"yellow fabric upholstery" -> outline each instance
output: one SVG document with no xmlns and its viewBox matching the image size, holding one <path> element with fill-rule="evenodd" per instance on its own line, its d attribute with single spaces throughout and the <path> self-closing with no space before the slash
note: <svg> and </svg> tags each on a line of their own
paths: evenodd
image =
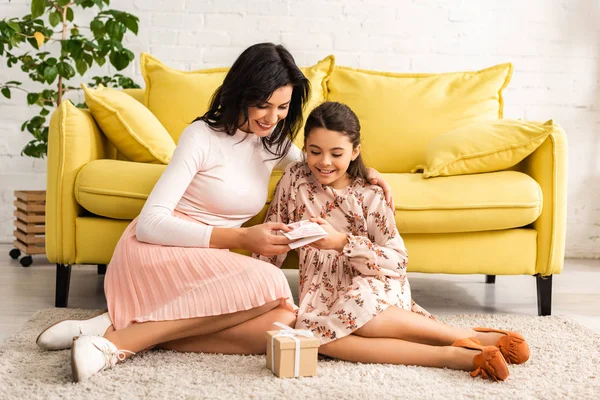
<svg viewBox="0 0 600 400">
<path fill-rule="evenodd" d="M 438 234 L 404 234 L 403 238 L 409 251 L 410 258 L 408 269 L 411 272 L 465 274 L 483 274 L 506 275 L 527 274 L 532 275 L 536 273 L 536 241 L 537 231 L 533 229 L 513 229 L 501 231 L 470 233 Z M 76 221 L 76 245 L 79 250 L 75 262 L 80 264 L 91 263 L 108 264 L 119 238 L 130 221 L 93 217 L 78 217 Z M 295 252 L 290 252 L 282 268 L 297 268 L 298 258 Z M 235 252 L 248 255 L 248 251 L 234 250 Z"/>
<path fill-rule="evenodd" d="M 145 104 L 164 126 L 176 142 L 186 126 L 199 116 L 203 115 L 208 109 L 213 92 L 222 84 L 229 68 L 218 68 L 190 71 L 181 71 L 168 67 L 154 57 L 146 53 L 141 54 L 141 69 L 146 85 Z M 307 105 L 307 110 L 311 110 L 326 99 L 327 86 L 326 81 L 331 74 L 334 64 L 334 56 L 329 56 L 312 67 L 300 68 L 312 85 L 311 97 Z"/>
<path fill-rule="evenodd" d="M 83 208 L 78 204 L 74 195 L 74 186 L 77 174 L 81 168 L 93 160 L 115 158 L 115 150 L 106 137 L 102 134 L 89 111 L 77 108 L 69 101 L 64 101 L 55 111 L 51 117 L 48 143 L 48 158 L 46 212 L 46 255 L 51 262 L 70 264 L 75 262 L 76 251 L 75 232 L 75 218 L 84 213 Z"/>
<path fill-rule="evenodd" d="M 122 91 L 132 97 L 140 103 L 145 105 L 145 90 L 141 88 L 134 88 L 130 89 L 123 89 Z"/>
<path fill-rule="evenodd" d="M 530 154 L 544 141 L 554 128 L 552 120 L 542 124 L 518 120 L 504 119 L 481 121 L 457 128 L 433 139 L 426 147 L 426 164 L 415 168 L 412 172 L 423 169 L 423 178 L 481 173 L 503 170 L 514 166 Z"/>
<path fill-rule="evenodd" d="M 141 63 L 141 70 L 146 86 L 144 103 L 147 107 L 160 121 L 176 142 L 184 129 L 197 117 L 202 115 L 208 110 L 208 106 L 213 93 L 222 83 L 229 68 L 217 68 L 194 71 L 181 71 L 168 67 L 156 58 L 146 53 L 142 53 L 140 57 Z"/>
<path fill-rule="evenodd" d="M 132 97 L 144 106 L 145 90 L 140 88 L 134 88 L 132 89 L 123 89 L 122 91 Z M 121 160 L 130 161 L 129 159 L 117 150 L 116 159 Z"/>
<path fill-rule="evenodd" d="M 515 275 L 520 274 L 532 275 L 536 273 L 536 240 L 537 232 L 533 229 L 513 229 L 500 231 L 467 233 L 433 234 L 404 234 L 403 238 L 409 253 L 408 271 L 412 272 L 462 274 Z"/>
<path fill-rule="evenodd" d="M 503 171 L 423 179 L 421 174 L 407 173 L 416 165 L 425 163 L 425 146 L 437 136 L 461 126 L 480 121 L 493 121 L 502 117 L 502 91 L 510 77 L 512 66 L 506 64 L 475 72 L 440 74 L 391 74 L 336 68 L 329 81 L 326 93 L 329 99 L 345 102 L 356 110 L 364 127 L 366 160 L 382 172 L 392 187 L 396 205 L 396 221 L 409 251 L 409 271 L 433 273 L 528 274 L 550 275 L 560 273 L 563 265 L 566 218 L 566 134 L 556 125 L 540 145 L 518 164 Z M 88 110 L 78 109 L 66 100 L 55 111 L 50 122 L 46 218 L 46 248 L 49 261 L 61 264 L 105 264 L 109 262 L 116 243 L 131 219 L 138 215 L 145 199 L 165 166 L 116 160 L 117 153 Z M 132 89 L 124 92 L 139 102 L 148 94 L 148 90 Z M 297 267 L 297 257 L 292 252 L 283 267 Z M 269 201 L 281 172 L 272 175 L 269 191 Z M 261 222 L 266 211 L 266 204 L 263 212 L 244 225 L 250 226 Z M 176 109 L 170 109 L 178 124 L 187 119 Z M 329 79 L 325 69 L 318 68 L 322 85 Z M 192 119 L 203 111 L 193 108 Z"/>
<path fill-rule="evenodd" d="M 540 216 L 531 226 L 538 232 L 536 272 L 544 276 L 560 273 L 563 267 L 564 260 L 566 229 L 567 181 L 567 141 L 566 134 L 561 128 L 557 128 L 535 152 L 520 163 L 517 168 L 527 174 L 537 181 L 541 188 L 543 197 L 543 208 Z"/>
<path fill-rule="evenodd" d="M 350 106 L 360 119 L 363 140 L 362 153 L 368 165 L 382 172 L 409 172 L 417 165 L 424 164 L 426 145 L 435 137 L 455 128 L 475 121 L 497 119 L 503 116 L 503 101 L 502 92 L 510 80 L 512 72 L 512 64 L 504 64 L 474 72 L 463 72 L 436 74 L 410 74 L 392 73 L 337 67 L 328 81 L 328 100 L 340 102 Z"/>
<path fill-rule="evenodd" d="M 79 249 L 77 256 L 71 263 L 84 264 L 109 264 L 114 249 L 122 234 L 130 222 L 129 220 L 121 220 L 88 216 L 86 217 L 77 217 L 74 223 L 75 229 L 77 233 L 75 240 L 76 247 Z M 294 269 L 298 267 L 298 258 L 295 252 L 290 252 L 282 267 L 286 269 Z M 249 252 L 242 250 L 234 249 L 233 252 L 250 256 Z"/>
<path fill-rule="evenodd" d="M 512 171 L 503 171 L 488 174 L 457 176 L 444 179 L 426 180 L 415 174 L 383 174 L 394 190 L 397 225 L 400 233 L 438 233 L 471 232 L 508 229 L 525 226 L 535 221 L 541 213 L 542 207 L 541 189 L 536 181 L 524 173 Z M 166 166 L 110 160 L 99 160 L 91 162 L 82 168 L 75 183 L 75 195 L 78 203 L 93 214 L 116 219 L 133 219 L 140 213 L 146 199 Z M 281 172 L 275 172 L 271 178 L 267 203 L 260 214 L 249 221 L 247 227 L 262 222 Z"/>
<path fill-rule="evenodd" d="M 89 163 L 80 170 L 75 185 L 75 196 L 79 204 L 92 213 L 100 216 L 117 219 L 134 219 L 140 212 L 149 194 L 166 167 L 165 165 L 141 163 L 113 160 L 97 160 Z"/>
<path fill-rule="evenodd" d="M 85 216 L 77 218 L 74 224 L 76 232 L 76 245 L 78 250 L 74 262 L 78 264 L 84 264 L 88 263 L 99 264 L 109 264 L 114 249 L 123 232 L 131 221 L 127 220 L 120 220 L 105 218 Z"/>
<path fill-rule="evenodd" d="M 535 221 L 541 213 L 543 200 L 539 185 L 528 175 L 512 171 L 503 171 L 493 173 L 474 175 L 467 175 L 428 180 L 422 179 L 420 174 L 382 174 L 392 188 L 396 213 L 396 224 L 400 233 L 440 233 L 473 232 L 514 228 L 525 226 Z"/>
<path fill-rule="evenodd" d="M 99 126 L 115 147 L 129 160 L 142 163 L 153 163 L 168 164 L 175 149 L 175 143 L 168 133 L 154 115 L 142 104 L 129 95 L 118 90 L 102 87 L 98 89 L 92 89 L 83 84 L 80 86 L 84 89 L 86 103 Z"/>
</svg>

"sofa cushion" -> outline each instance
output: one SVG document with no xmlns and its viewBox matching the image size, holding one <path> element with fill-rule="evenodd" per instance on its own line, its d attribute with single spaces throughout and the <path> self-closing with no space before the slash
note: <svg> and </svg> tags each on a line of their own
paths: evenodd
<svg viewBox="0 0 600 400">
<path fill-rule="evenodd" d="M 515 171 L 502 171 L 483 174 L 454 176 L 435 179 L 423 179 L 421 174 L 382 174 L 392 187 L 396 212 L 396 222 L 400 233 L 444 233 L 471 232 L 506 229 L 525 226 L 535 221 L 542 212 L 542 192 L 537 182 L 526 174 Z"/>
<path fill-rule="evenodd" d="M 155 116 L 142 104 L 133 97 L 123 91 L 102 87 L 96 89 L 88 88 L 85 84 L 81 84 L 85 94 L 86 103 L 99 126 L 118 151 L 131 161 L 146 163 L 168 164 L 175 149 L 175 143 L 169 134 Z"/>
<path fill-rule="evenodd" d="M 416 165 L 424 164 L 425 146 L 435 137 L 455 128 L 479 120 L 487 120 L 503 118 L 503 101 L 502 92 L 509 82 L 512 72 L 512 64 L 502 64 L 479 71 L 444 73 L 439 74 L 391 73 L 363 70 L 336 66 L 331 77 L 328 81 L 328 100 L 344 103 L 351 107 L 360 119 L 362 136 L 362 152 L 368 165 L 382 172 L 410 172 Z"/>
<path fill-rule="evenodd" d="M 542 204 L 541 191 L 536 181 L 524 174 L 513 170 L 485 174 L 457 176 L 425 180 L 418 174 L 383 174 L 393 188 L 397 225 L 401 233 L 447 233 L 507 229 L 531 224 L 540 214 Z M 75 195 L 79 204 L 93 214 L 116 219 L 133 219 L 139 214 L 151 190 L 166 166 L 113 160 L 97 160 L 89 163 L 80 170 L 75 183 Z M 271 178 L 268 199 L 270 203 L 276 185 L 281 176 L 281 172 L 275 172 Z"/>
<path fill-rule="evenodd" d="M 141 53 L 141 70 L 146 84 L 145 99 L 145 104 L 165 127 L 176 143 L 184 128 L 196 118 L 202 115 L 207 111 L 211 97 L 224 80 L 229 68 L 218 68 L 190 71 L 182 71 L 170 68 L 154 57 L 146 53 Z M 335 61 L 333 56 L 328 56 L 313 66 L 300 68 L 311 84 L 311 94 L 306 109 L 306 113 L 327 99 L 327 92 L 326 81 L 331 75 Z M 301 144 L 301 138 L 296 143 Z"/>
<path fill-rule="evenodd" d="M 480 173 L 504 170 L 514 166 L 536 150 L 555 128 L 551 119 L 545 123 L 540 123 L 509 119 L 498 119 L 500 120 L 481 121 L 457 128 L 435 138 L 426 147 L 426 164 L 415 168 L 414 172 L 422 169 L 424 178 Z"/>
<path fill-rule="evenodd" d="M 74 188 L 76 201 L 84 208 L 97 215 L 110 218 L 131 220 L 139 214 L 149 194 L 167 165 L 140 163 L 116 160 L 95 160 L 82 167 L 77 176 Z"/>
</svg>

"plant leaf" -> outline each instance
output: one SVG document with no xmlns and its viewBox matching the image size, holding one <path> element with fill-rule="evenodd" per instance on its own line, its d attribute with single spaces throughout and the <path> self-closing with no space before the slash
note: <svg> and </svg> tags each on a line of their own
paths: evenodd
<svg viewBox="0 0 600 400">
<path fill-rule="evenodd" d="M 67 79 L 69 79 L 75 75 L 75 71 L 69 63 L 62 61 L 57 64 L 58 74 L 63 77 Z"/>
<path fill-rule="evenodd" d="M 99 66 L 101 67 L 105 64 L 106 60 L 105 57 L 100 56 L 96 55 L 95 57 L 94 55 L 94 59 Z"/>
<path fill-rule="evenodd" d="M 52 27 L 54 27 L 60 23 L 61 21 L 62 23 L 62 15 L 57 11 L 53 11 L 55 12 L 51 12 L 49 16 L 49 22 Z"/>
<path fill-rule="evenodd" d="M 11 93 L 9 88 L 5 87 L 0 90 L 0 92 L 8 99 L 12 98 L 11 97 Z"/>
<path fill-rule="evenodd" d="M 15 22 L 8 22 L 7 25 L 16 32 L 19 33 L 21 33 L 21 28 L 19 24 Z"/>
<path fill-rule="evenodd" d="M 27 101 L 28 105 L 31 105 L 36 103 L 39 98 L 39 94 L 37 93 L 28 93 L 27 96 Z"/>
<path fill-rule="evenodd" d="M 127 28 L 135 34 L 137 35 L 138 33 L 138 28 L 139 30 L 137 18 L 133 16 L 128 16 L 130 17 L 125 18 L 124 23 Z"/>
<path fill-rule="evenodd" d="M 77 71 L 80 75 L 84 75 L 88 68 L 88 66 L 84 59 L 82 58 L 80 58 L 76 60 L 76 67 Z"/>
<path fill-rule="evenodd" d="M 44 14 L 45 10 L 46 2 L 46 0 L 33 0 L 31 4 L 31 19 L 35 19 Z"/>
<path fill-rule="evenodd" d="M 74 13 L 72 8 L 70 6 L 67 10 L 66 17 L 69 22 L 72 22 L 74 19 Z"/>
<path fill-rule="evenodd" d="M 58 70 L 56 66 L 57 65 L 51 65 L 44 70 L 44 77 L 46 81 L 48 84 L 52 84 L 56 78 L 58 74 Z"/>
<path fill-rule="evenodd" d="M 34 38 L 37 43 L 38 48 L 40 48 L 43 44 L 45 40 L 45 36 L 40 32 L 35 32 L 33 36 L 34 36 Z"/>
<path fill-rule="evenodd" d="M 94 19 L 90 24 L 90 28 L 92 32 L 96 38 L 101 37 L 103 36 L 105 31 L 103 22 L 97 19 Z"/>
<path fill-rule="evenodd" d="M 110 61 L 113 66 L 119 71 L 120 71 L 127 67 L 127 66 L 130 62 L 129 58 L 127 54 L 123 52 L 113 51 L 110 55 Z"/>
</svg>

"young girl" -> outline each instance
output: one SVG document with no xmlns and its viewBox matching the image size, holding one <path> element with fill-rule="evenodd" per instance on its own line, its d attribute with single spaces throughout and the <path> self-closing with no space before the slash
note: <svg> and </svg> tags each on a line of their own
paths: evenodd
<svg viewBox="0 0 600 400">
<path fill-rule="evenodd" d="M 327 237 L 298 249 L 300 264 L 300 302 L 296 328 L 310 330 L 321 339 L 320 353 L 328 356 L 355 362 L 400 364 L 450 368 L 472 371 L 471 375 L 498 380 L 505 380 L 509 374 L 506 362 L 523 363 L 529 358 L 529 348 L 523 338 L 517 333 L 483 328 L 469 329 L 455 328 L 439 322 L 412 300 L 406 269 L 408 258 L 406 249 L 395 225 L 394 212 L 386 202 L 381 189 L 367 183 L 364 164 L 360 155 L 360 124 L 352 110 L 341 103 L 326 102 L 315 109 L 310 115 L 305 126 L 305 142 L 306 162 L 290 164 L 280 181 L 266 218 L 266 222 L 291 223 L 308 219 L 321 225 L 328 233 Z M 286 254 L 271 256 L 254 256 L 279 266 L 283 263 Z"/>
</svg>

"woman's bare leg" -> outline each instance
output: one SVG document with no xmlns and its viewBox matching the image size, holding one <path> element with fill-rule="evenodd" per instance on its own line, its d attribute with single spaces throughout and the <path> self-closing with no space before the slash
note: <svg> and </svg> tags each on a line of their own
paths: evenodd
<svg viewBox="0 0 600 400">
<path fill-rule="evenodd" d="M 470 329 L 460 328 L 454 327 L 425 317 L 410 311 L 391 306 L 353 333 L 359 336 L 374 338 L 391 338 L 423 344 L 438 346 L 446 346 L 450 345 L 459 339 L 473 337 L 479 339 L 484 346 L 489 345 L 495 345 L 502 334 L 481 333 Z"/>
<path fill-rule="evenodd" d="M 124 329 L 109 331 L 105 334 L 105 338 L 112 342 L 117 348 L 137 352 L 150 348 L 158 344 L 167 342 L 187 337 L 211 334 L 228 328 L 250 320 L 268 312 L 278 307 L 282 301 L 277 300 L 264 304 L 263 306 L 244 311 L 222 315 L 169 321 L 165 321 L 149 322 L 134 324 Z"/>
<path fill-rule="evenodd" d="M 353 362 L 394 364 L 403 365 L 413 365 L 431 367 L 448 368 L 467 371 L 473 370 L 473 359 L 480 351 L 448 346 L 433 346 L 396 339 L 363 337 L 352 334 L 343 338 L 321 346 L 319 352 L 330 357 Z"/>
<path fill-rule="evenodd" d="M 207 335 L 188 337 L 160 344 L 156 346 L 157 348 L 173 350 L 183 352 L 196 352 L 211 353 L 234 354 L 264 354 L 266 351 L 266 341 L 265 332 L 269 330 L 276 330 L 280 329 L 273 325 L 274 322 L 280 322 L 291 327 L 295 325 L 296 317 L 294 313 L 280 306 L 277 308 L 250 320 L 224 330 Z"/>
</svg>

